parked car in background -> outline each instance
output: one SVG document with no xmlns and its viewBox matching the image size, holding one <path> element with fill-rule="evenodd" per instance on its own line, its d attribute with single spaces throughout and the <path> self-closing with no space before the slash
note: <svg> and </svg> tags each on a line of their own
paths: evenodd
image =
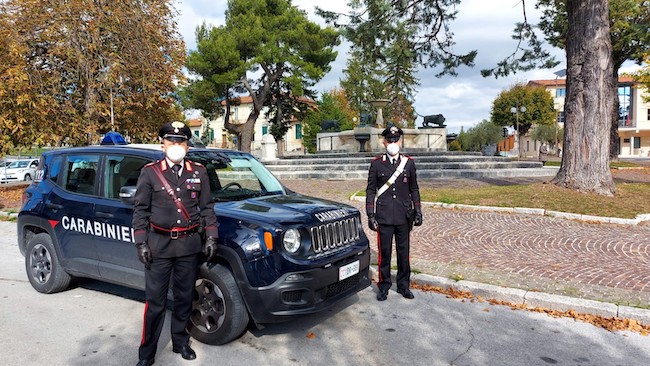
<svg viewBox="0 0 650 366">
<path fill-rule="evenodd" d="M 14 161 L 3 167 L 0 167 L 0 182 L 3 183 L 19 181 L 30 181 L 34 178 L 39 159 L 23 159 Z"/>
</svg>

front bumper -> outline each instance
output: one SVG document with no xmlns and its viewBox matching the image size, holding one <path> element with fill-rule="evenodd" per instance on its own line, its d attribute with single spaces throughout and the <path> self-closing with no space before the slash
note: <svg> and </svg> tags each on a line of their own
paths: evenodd
<svg viewBox="0 0 650 366">
<path fill-rule="evenodd" d="M 366 247 L 363 251 L 318 268 L 311 269 L 307 271 L 286 273 L 269 286 L 243 289 L 251 317 L 258 323 L 271 323 L 285 321 L 295 316 L 319 312 L 333 305 L 341 300 L 362 290 L 370 285 L 369 267 L 370 263 L 370 250 Z M 339 269 L 358 260 L 359 262 L 359 273 L 339 281 Z"/>
</svg>

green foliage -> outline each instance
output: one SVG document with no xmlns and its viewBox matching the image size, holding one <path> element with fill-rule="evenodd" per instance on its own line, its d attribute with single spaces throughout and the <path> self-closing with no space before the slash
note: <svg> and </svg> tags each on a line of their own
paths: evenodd
<svg viewBox="0 0 650 366">
<path fill-rule="evenodd" d="M 563 141 L 564 133 L 564 129 L 557 126 L 558 125 L 552 124 L 554 125 L 538 125 L 532 130 L 531 137 L 534 140 L 545 142 L 549 143 L 550 146 L 555 146 L 556 130 L 557 127 L 557 140 L 559 144 Z"/>
<path fill-rule="evenodd" d="M 494 101 L 491 111 L 491 119 L 497 126 L 511 126 L 516 129 L 518 128 L 519 134 L 523 136 L 534 124 L 541 125 L 552 125 L 555 120 L 556 113 L 554 109 L 553 100 L 552 96 L 543 88 L 530 86 L 521 83 L 515 85 L 509 89 L 501 92 Z M 519 112 L 513 113 L 511 108 L 516 108 Z M 521 113 L 521 107 L 525 107 L 526 111 Z"/>
<path fill-rule="evenodd" d="M 451 151 L 462 151 L 462 146 L 459 140 L 457 139 L 452 141 L 448 144 L 448 150 Z"/>
<path fill-rule="evenodd" d="M 609 0 L 609 10 L 610 28 L 614 65 L 616 71 L 625 61 L 630 60 L 640 63 L 644 61 L 644 57 L 650 50 L 650 33 L 648 29 L 650 22 L 650 5 L 647 0 Z M 566 5 L 566 0 L 537 0 L 537 7 L 542 9 L 544 14 L 538 26 L 544 33 L 548 42 L 555 47 L 564 48 L 568 31 L 568 25 Z"/>
<path fill-rule="evenodd" d="M 279 134 L 297 102 L 296 97 L 314 95 L 310 89 L 330 68 L 330 63 L 337 57 L 333 47 L 339 43 L 337 32 L 332 27 L 323 28 L 308 20 L 305 12 L 295 7 L 287 0 L 230 0 L 226 13 L 226 24 L 219 27 L 210 27 L 204 24 L 197 29 L 197 50 L 189 53 L 187 67 L 191 74 L 197 77 L 183 92 L 183 102 L 186 107 L 198 108 L 207 116 L 212 117 L 221 114 L 221 102 L 227 110 L 238 95 L 246 93 L 253 98 L 253 109 L 244 124 L 230 124 L 229 114 L 225 112 L 225 127 L 231 132 L 239 135 L 242 150 L 249 151 L 255 122 L 265 106 L 274 108 L 272 120 L 281 124 L 271 129 Z"/>
<path fill-rule="evenodd" d="M 204 125 L 204 128 L 201 135 L 200 140 L 205 146 L 209 146 L 210 145 L 212 141 L 211 137 L 213 133 L 214 130 L 210 127 L 210 124 L 206 122 Z"/>
<path fill-rule="evenodd" d="M 66 1 L 8 0 L 0 3 L 0 123 L 3 133 L 0 139 L 0 155 L 15 147 L 69 144 L 76 145 L 97 142 L 101 134 L 113 129 L 129 136 L 132 141 L 148 141 L 156 137 L 161 122 L 183 119 L 174 95 L 175 82 L 184 80 L 180 70 L 184 60 L 184 44 L 173 20 L 175 13 L 171 1 L 143 1 L 127 0 L 110 3 L 110 12 L 105 1 L 70 0 Z"/>
<path fill-rule="evenodd" d="M 463 151 L 480 151 L 484 147 L 498 142 L 502 139 L 501 132 L 501 127 L 488 120 L 484 120 L 465 132 L 462 129 L 457 140 Z"/>
<path fill-rule="evenodd" d="M 317 134 L 321 132 L 321 123 L 330 120 L 337 121 L 341 131 L 353 129 L 359 122 L 355 123 L 350 116 L 349 112 L 345 111 L 350 107 L 340 103 L 346 99 L 341 99 L 339 95 L 341 91 L 336 89 L 322 94 L 322 99 L 318 103 L 318 107 L 307 112 L 304 120 L 303 137 L 303 144 L 309 153 L 315 153 L 317 148 L 316 141 Z"/>
</svg>

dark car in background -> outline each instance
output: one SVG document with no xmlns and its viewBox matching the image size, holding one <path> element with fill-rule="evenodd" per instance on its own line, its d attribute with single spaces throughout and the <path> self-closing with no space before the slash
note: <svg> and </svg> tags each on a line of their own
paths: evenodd
<svg viewBox="0 0 650 366">
<path fill-rule="evenodd" d="M 370 246 L 362 228 L 359 210 L 348 205 L 301 195 L 288 190 L 252 155 L 236 151 L 192 147 L 186 157 L 207 167 L 219 225 L 218 258 L 202 264 L 196 285 L 191 318 L 191 334 L 197 340 L 211 344 L 223 344 L 238 338 L 250 323 L 261 324 L 289 320 L 296 316 L 318 312 L 369 286 Z M 18 246 L 25 259 L 26 272 L 32 286 L 39 292 L 52 293 L 65 290 L 74 277 L 90 278 L 144 290 L 144 268 L 137 258 L 131 225 L 135 189 L 140 170 L 146 164 L 164 157 L 160 145 L 110 145 L 57 149 L 42 154 L 34 180 L 25 192 L 23 205 L 18 216 Z"/>
</svg>

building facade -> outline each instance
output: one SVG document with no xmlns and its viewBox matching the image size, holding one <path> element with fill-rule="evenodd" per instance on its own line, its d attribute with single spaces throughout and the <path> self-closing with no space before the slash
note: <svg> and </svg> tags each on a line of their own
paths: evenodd
<svg viewBox="0 0 650 366">
<path fill-rule="evenodd" d="M 650 157 L 650 102 L 646 101 L 650 94 L 641 84 L 637 83 L 630 77 L 619 77 L 617 90 L 619 105 L 618 133 L 620 140 L 619 157 Z M 561 78 L 543 80 L 531 80 L 528 85 L 542 86 L 553 96 L 554 104 L 557 114 L 556 124 L 560 128 L 564 128 L 564 109 L 566 93 L 566 78 Z M 522 139 L 522 149 L 526 156 L 536 156 L 539 145 L 539 141 L 533 141 L 527 136 Z M 559 143 L 561 148 L 561 140 Z"/>
<path fill-rule="evenodd" d="M 209 135 L 210 133 L 208 146 L 222 148 L 236 149 L 238 145 L 237 136 L 228 132 L 225 126 L 225 120 L 222 115 L 216 119 L 208 121 L 203 117 L 195 118 L 188 121 L 189 126 L 193 133 L 197 138 L 201 138 L 206 131 L 206 125 L 210 127 Z M 281 143 L 278 143 L 279 154 L 285 155 L 304 154 L 303 135 L 303 122 L 294 118 L 291 122 L 290 126 Z M 258 157 L 261 151 L 262 145 L 262 137 L 270 132 L 271 123 L 266 117 L 267 108 L 263 109 L 255 123 L 253 139 L 252 140 L 250 150 L 252 154 Z M 240 97 L 240 105 L 231 106 L 229 122 L 235 124 L 241 124 L 245 123 L 253 108 L 252 98 L 249 96 Z M 301 97 L 301 101 L 313 105 L 317 105 L 313 100 Z"/>
</svg>

